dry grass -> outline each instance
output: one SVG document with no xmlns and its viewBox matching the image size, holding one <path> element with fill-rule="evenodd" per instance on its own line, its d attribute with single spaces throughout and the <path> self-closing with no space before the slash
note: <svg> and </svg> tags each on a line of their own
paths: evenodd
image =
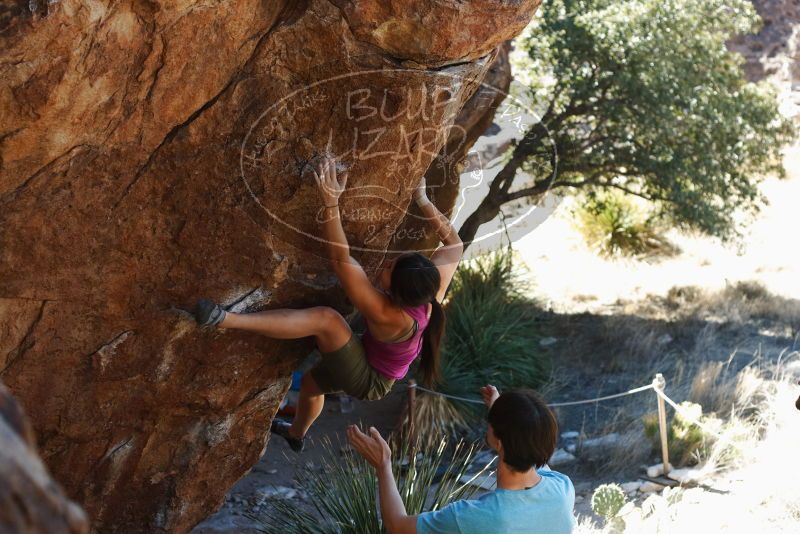
<svg viewBox="0 0 800 534">
<path fill-rule="evenodd" d="M 800 300 L 787 298 L 772 294 L 760 283 L 753 281 L 746 281 L 727 286 L 724 290 L 717 292 L 708 292 L 692 286 L 672 288 L 663 301 L 663 305 L 680 316 L 691 317 L 714 322 L 738 325 L 750 323 L 769 323 L 777 334 L 793 338 L 800 334 Z"/>
<path fill-rule="evenodd" d="M 572 398 L 589 393 L 610 393 L 649 382 L 657 371 L 667 377 L 667 393 L 678 402 L 689 401 L 701 405 L 706 424 L 739 440 L 754 428 L 753 421 L 767 393 L 764 388 L 765 369 L 786 358 L 797 347 L 793 337 L 796 333 L 799 301 L 773 296 L 756 283 L 741 283 L 718 292 L 708 292 L 692 287 L 675 288 L 664 298 L 654 297 L 644 302 L 619 304 L 614 315 L 552 316 L 551 321 L 558 330 L 556 336 L 570 340 L 563 350 L 569 357 L 559 359 L 561 374 L 558 383 L 551 384 L 549 397 L 562 399 L 569 388 Z M 590 471 L 608 478 L 634 476 L 643 465 L 656 462 L 658 454 L 645 436 L 644 416 L 655 413 L 655 398 L 647 394 L 629 397 L 610 408 L 608 403 L 593 413 L 585 409 L 582 416 L 593 421 L 586 433 L 591 437 L 615 432 L 621 436 L 618 443 L 584 464 Z M 736 450 L 713 449 L 715 439 L 702 439 L 703 448 L 683 456 L 688 463 L 701 462 L 716 453 L 719 465 L 735 463 Z M 570 383 L 569 376 L 584 377 L 587 365 L 596 370 L 597 378 L 588 385 L 593 389 L 581 391 L 586 382 Z M 583 430 L 574 410 L 562 413 L 575 430 Z M 565 371 L 566 364 L 576 367 L 574 374 Z"/>
<path fill-rule="evenodd" d="M 653 495 L 638 506 L 630 504 L 619 513 L 625 524 L 624 532 L 634 533 L 647 532 L 671 533 L 700 532 L 796 532 L 800 514 L 800 502 L 797 498 L 796 482 L 800 476 L 800 463 L 795 461 L 796 446 L 800 441 L 800 427 L 797 423 L 798 413 L 793 404 L 797 393 L 796 381 L 800 373 L 800 352 L 786 352 L 775 362 L 760 360 L 736 373 L 713 365 L 704 365 L 693 384 L 693 392 L 722 411 L 731 406 L 731 411 L 705 460 L 705 471 L 714 475 L 703 481 L 707 487 L 684 488 Z M 607 531 L 597 527 L 591 517 L 580 518 L 577 532 L 591 534 Z"/>
</svg>

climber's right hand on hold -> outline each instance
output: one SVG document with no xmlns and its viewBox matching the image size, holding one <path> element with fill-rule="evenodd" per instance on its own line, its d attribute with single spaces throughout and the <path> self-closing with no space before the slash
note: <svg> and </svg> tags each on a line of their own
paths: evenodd
<svg viewBox="0 0 800 534">
<path fill-rule="evenodd" d="M 315 178 L 324 206 L 329 208 L 338 206 L 339 197 L 345 189 L 348 173 L 344 172 L 338 177 L 336 167 L 336 162 L 334 158 L 326 157 L 316 165 L 316 169 L 313 170 Z"/>
</svg>

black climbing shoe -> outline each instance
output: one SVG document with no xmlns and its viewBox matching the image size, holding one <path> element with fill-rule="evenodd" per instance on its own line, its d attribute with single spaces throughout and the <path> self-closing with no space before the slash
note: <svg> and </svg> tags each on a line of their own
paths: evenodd
<svg viewBox="0 0 800 534">
<path fill-rule="evenodd" d="M 297 439 L 290 436 L 288 432 L 291 427 L 291 424 L 285 421 L 278 419 L 273 419 L 270 430 L 272 434 L 274 434 L 283 437 L 289 445 L 292 450 L 298 453 L 302 451 L 304 446 L 304 439 Z"/>
<path fill-rule="evenodd" d="M 207 299 L 201 299 L 195 306 L 192 312 L 197 323 L 202 326 L 213 326 L 217 325 L 223 321 L 226 315 L 225 311 L 222 307 Z"/>
</svg>

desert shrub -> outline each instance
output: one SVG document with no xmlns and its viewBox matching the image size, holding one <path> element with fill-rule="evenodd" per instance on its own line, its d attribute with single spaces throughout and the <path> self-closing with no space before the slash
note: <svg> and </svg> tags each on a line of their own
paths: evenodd
<svg viewBox="0 0 800 534">
<path fill-rule="evenodd" d="M 288 500 L 275 499 L 267 512 L 251 518 L 265 527 L 263 532 L 289 532 L 307 534 L 380 534 L 385 531 L 377 509 L 377 479 L 374 471 L 363 458 L 348 447 L 339 453 L 339 448 L 327 441 L 321 468 L 307 467 L 297 476 L 300 485 L 307 493 L 314 510 L 307 510 Z M 403 443 L 393 457 L 393 469 L 401 497 L 408 513 L 412 515 L 437 510 L 454 501 L 471 497 L 477 491 L 477 487 L 460 482 L 475 457 L 476 446 L 460 442 L 451 446 L 444 439 L 433 447 L 421 445 L 414 449 L 418 452 L 409 458 L 407 443 Z"/>
<path fill-rule="evenodd" d="M 762 283 L 755 281 L 737 281 L 716 292 L 705 291 L 696 287 L 675 287 L 669 290 L 664 303 L 670 309 L 686 316 L 691 315 L 701 318 L 711 318 L 718 322 L 738 324 L 756 321 L 766 321 L 775 326 L 787 329 L 786 337 L 795 337 L 800 331 L 800 300 L 788 298 L 773 294 Z"/>
<path fill-rule="evenodd" d="M 796 299 L 790 299 L 773 294 L 760 282 L 752 281 L 740 281 L 728 286 L 711 300 L 710 304 L 722 309 L 729 320 L 736 322 L 746 322 L 753 319 L 771 321 L 785 325 L 791 329 L 791 336 L 795 336 L 800 330 L 800 302 Z"/>
<path fill-rule="evenodd" d="M 617 193 L 605 193 L 591 196 L 577 211 L 579 226 L 588 244 L 606 256 L 669 256 L 678 252 L 677 247 L 669 242 L 663 234 L 665 229 L 655 218 L 649 217 L 629 198 Z"/>
<path fill-rule="evenodd" d="M 674 286 L 668 290 L 665 301 L 665 304 L 669 309 L 674 310 L 689 306 L 694 306 L 703 296 L 703 290 L 696 286 Z"/>
<path fill-rule="evenodd" d="M 693 423 L 694 420 L 718 426 L 718 419 L 703 415 L 702 408 L 698 403 L 684 402 L 680 404 L 683 412 L 676 412 L 668 423 L 667 437 L 669 446 L 670 460 L 673 465 L 680 466 L 697 463 L 700 458 L 707 455 L 711 442 L 712 436 L 707 435 L 703 429 Z M 648 414 L 643 417 L 645 434 L 651 442 L 654 451 L 660 450 L 660 435 L 657 414 Z"/>
<path fill-rule="evenodd" d="M 438 391 L 457 396 L 476 398 L 479 388 L 490 382 L 501 390 L 516 387 L 536 388 L 544 383 L 549 373 L 547 359 L 539 345 L 540 334 L 533 303 L 525 297 L 522 290 L 523 286 L 513 266 L 513 254 L 509 248 L 462 263 L 455 274 L 447 304 L 447 327 L 443 347 L 442 378 Z M 436 439 L 443 433 L 451 434 L 468 429 L 486 414 L 482 406 L 425 394 L 418 396 L 417 423 L 420 433 Z"/>
</svg>

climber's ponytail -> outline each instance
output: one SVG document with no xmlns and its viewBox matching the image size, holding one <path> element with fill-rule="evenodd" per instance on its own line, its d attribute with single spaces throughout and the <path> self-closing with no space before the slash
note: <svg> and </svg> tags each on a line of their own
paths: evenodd
<svg viewBox="0 0 800 534">
<path fill-rule="evenodd" d="M 435 297 L 439 291 L 441 283 L 441 275 L 435 264 L 428 258 L 419 253 L 407 253 L 400 256 L 395 260 L 391 276 L 391 299 L 400 307 L 416 307 L 424 305 L 430 302 L 432 306 L 431 316 L 423 334 L 419 369 L 422 375 L 422 382 L 427 386 L 434 386 L 440 377 L 440 346 L 445 326 L 445 316 L 441 305 Z"/>
<path fill-rule="evenodd" d="M 445 328 L 446 318 L 441 304 L 435 299 L 433 299 L 430 319 L 423 335 L 422 349 L 420 355 L 420 369 L 422 373 L 422 379 L 424 384 L 429 387 L 433 387 L 440 379 L 440 347 Z"/>
</svg>

